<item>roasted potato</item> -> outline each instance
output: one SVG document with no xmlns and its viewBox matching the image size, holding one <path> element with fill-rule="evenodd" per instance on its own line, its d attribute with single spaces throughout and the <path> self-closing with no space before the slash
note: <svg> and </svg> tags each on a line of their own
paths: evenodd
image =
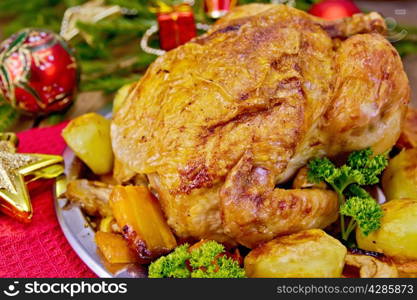
<svg viewBox="0 0 417 300">
<path fill-rule="evenodd" d="M 388 200 L 406 198 L 410 198 L 417 199 L 417 148 L 411 149 L 404 150 L 390 161 L 388 166 L 383 175 L 382 180 L 382 184 L 385 195 Z"/>
<path fill-rule="evenodd" d="M 417 259 L 417 200 L 407 199 L 397 199 L 388 202 L 382 205 L 384 215 L 381 221 L 381 229 L 371 233 L 367 236 L 363 235 L 360 229 L 356 230 L 356 237 L 359 248 L 371 251 L 381 252 L 388 256 L 396 258 L 401 258 L 415 260 Z"/>
<path fill-rule="evenodd" d="M 133 251 L 129 247 L 127 242 L 121 235 L 113 233 L 98 231 L 95 235 L 95 239 L 97 246 L 108 262 L 113 263 L 132 263 L 138 261 L 138 259 Z"/>
<path fill-rule="evenodd" d="M 110 199 L 110 205 L 113 215 L 132 249 L 136 251 L 141 263 L 147 263 L 160 256 L 169 252 L 177 246 L 176 240 L 165 220 L 157 200 L 145 186 L 116 186 L 113 190 Z"/>
<path fill-rule="evenodd" d="M 121 106 L 124 102 L 128 96 L 134 88 L 136 86 L 136 82 L 132 83 L 131 83 L 123 85 L 116 93 L 113 102 L 113 114 L 114 114 L 119 110 Z"/>
<path fill-rule="evenodd" d="M 244 261 L 245 270 L 248 277 L 265 277 L 269 278 L 290 277 L 340 277 L 343 269 L 347 249 L 337 240 L 319 229 L 311 229 L 290 235 L 277 238 L 251 251 L 246 257 Z"/>
<path fill-rule="evenodd" d="M 117 224 L 112 216 L 108 216 L 101 219 L 99 225 L 99 231 L 112 233 L 119 232 L 121 231 L 115 229 L 119 229 Z"/>
<path fill-rule="evenodd" d="M 95 174 L 100 175 L 108 173 L 112 171 L 114 157 L 111 144 L 110 133 L 110 121 L 98 114 L 94 113 L 88 113 L 72 120 L 64 130 L 63 129 L 62 135 L 68 145 L 75 153 Z"/>
</svg>

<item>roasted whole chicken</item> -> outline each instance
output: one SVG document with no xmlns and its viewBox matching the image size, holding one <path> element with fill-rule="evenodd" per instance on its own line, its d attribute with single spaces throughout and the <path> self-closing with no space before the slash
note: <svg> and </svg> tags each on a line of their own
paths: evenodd
<svg viewBox="0 0 417 300">
<path fill-rule="evenodd" d="M 322 156 L 343 157 L 344 153 L 370 147 L 378 154 L 391 148 L 399 137 L 410 94 L 408 81 L 398 53 L 384 37 L 385 23 L 377 13 L 355 15 L 351 18 L 335 21 L 325 21 L 288 6 L 254 4 L 239 7 L 215 24 L 208 33 L 164 55 L 156 60 L 130 94 L 112 121 L 111 136 L 116 159 L 114 174 L 119 183 L 128 182 L 138 176 L 146 175 L 150 186 L 157 196 L 170 226 L 179 238 L 214 239 L 220 242 L 238 243 L 251 248 L 274 237 L 312 228 L 323 228 L 334 222 L 338 215 L 338 201 L 335 192 L 318 187 L 286 189 L 281 186 L 312 158 Z"/>
</svg>

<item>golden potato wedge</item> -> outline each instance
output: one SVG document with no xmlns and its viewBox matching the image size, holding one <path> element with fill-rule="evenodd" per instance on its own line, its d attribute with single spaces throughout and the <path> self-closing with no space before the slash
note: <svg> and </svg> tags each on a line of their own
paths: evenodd
<svg viewBox="0 0 417 300">
<path fill-rule="evenodd" d="M 112 229 L 115 227 L 118 226 L 115 222 L 114 218 L 112 216 L 109 216 L 102 218 L 99 223 L 99 231 L 100 231 L 108 233 L 114 233 L 116 232 Z"/>
<path fill-rule="evenodd" d="M 340 277 L 343 269 L 347 250 L 339 241 L 319 229 L 312 229 L 303 231 L 290 235 L 277 238 L 251 251 L 246 257 L 244 261 L 244 267 L 248 277 L 279 278 L 308 277 Z"/>
<path fill-rule="evenodd" d="M 134 252 L 129 247 L 127 242 L 121 235 L 108 232 L 97 231 L 95 235 L 95 239 L 97 246 L 108 262 L 113 263 L 130 263 L 137 262 L 138 259 Z"/>
<path fill-rule="evenodd" d="M 136 81 L 132 83 L 126 84 L 121 87 L 116 93 L 113 102 L 113 114 L 115 114 L 120 108 L 124 102 L 136 85 Z"/>
<path fill-rule="evenodd" d="M 97 113 L 88 113 L 72 120 L 63 131 L 62 135 L 67 144 L 84 163 L 97 175 L 102 175 L 112 171 L 113 163 L 113 154 L 110 136 L 110 121 Z"/>
<path fill-rule="evenodd" d="M 166 222 L 157 200 L 145 186 L 116 186 L 113 190 L 110 199 L 110 205 L 113 215 L 122 231 L 123 235 L 129 242 L 130 247 L 136 251 L 141 263 L 147 263 L 160 256 L 169 252 L 177 246 L 176 240 Z"/>
<path fill-rule="evenodd" d="M 359 248 L 371 251 L 381 252 L 388 256 L 396 258 L 416 260 L 417 258 L 417 200 L 411 199 L 396 199 L 383 204 L 382 207 L 384 215 L 381 221 L 381 226 L 379 230 L 371 233 L 367 236 L 363 235 L 360 230 L 356 230 L 356 237 Z"/>
<path fill-rule="evenodd" d="M 384 172 L 382 179 L 382 184 L 385 195 L 388 200 L 406 198 L 410 198 L 417 199 L 417 148 L 404 150 L 390 161 L 388 166 Z"/>
</svg>

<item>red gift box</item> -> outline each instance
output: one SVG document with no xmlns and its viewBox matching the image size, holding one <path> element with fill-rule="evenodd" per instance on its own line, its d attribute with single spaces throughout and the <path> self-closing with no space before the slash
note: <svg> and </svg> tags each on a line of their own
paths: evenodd
<svg viewBox="0 0 417 300">
<path fill-rule="evenodd" d="M 194 16 L 192 8 L 187 4 L 183 4 L 176 6 L 165 6 L 158 11 L 158 18 L 160 45 L 162 49 L 167 51 L 175 48 L 189 41 L 197 35 L 197 34 Z"/>
</svg>

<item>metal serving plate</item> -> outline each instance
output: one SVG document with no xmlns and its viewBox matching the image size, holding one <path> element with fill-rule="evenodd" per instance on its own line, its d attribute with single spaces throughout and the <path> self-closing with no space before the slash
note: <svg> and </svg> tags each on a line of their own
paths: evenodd
<svg viewBox="0 0 417 300">
<path fill-rule="evenodd" d="M 65 236 L 71 246 L 85 264 L 98 276 L 104 278 L 143 278 L 147 277 L 147 272 L 145 267 L 137 264 L 131 264 L 120 266 L 110 265 L 102 258 L 97 250 L 96 244 L 94 240 L 95 233 L 88 220 L 82 211 L 78 206 L 70 204 L 68 199 L 61 195 L 66 191 L 66 176 L 62 175 L 56 182 L 55 197 L 55 208 L 58 221 Z M 73 151 L 67 147 L 63 154 L 65 165 L 65 173 L 69 175 L 69 170 L 75 158 Z M 385 202 L 385 196 L 379 187 L 374 190 L 373 196 L 381 203 Z"/>
<path fill-rule="evenodd" d="M 81 259 L 97 276 L 105 278 L 141 278 L 146 277 L 146 271 L 144 267 L 134 264 L 114 265 L 110 265 L 100 256 L 94 239 L 95 233 L 81 209 L 78 206 L 70 204 L 68 199 L 62 196 L 66 189 L 66 177 L 64 175 L 57 179 L 55 191 L 55 208 L 58 221 L 65 236 L 71 246 Z M 65 173 L 69 175 L 69 170 L 75 158 L 73 151 L 67 147 L 63 154 L 65 165 Z"/>
</svg>

